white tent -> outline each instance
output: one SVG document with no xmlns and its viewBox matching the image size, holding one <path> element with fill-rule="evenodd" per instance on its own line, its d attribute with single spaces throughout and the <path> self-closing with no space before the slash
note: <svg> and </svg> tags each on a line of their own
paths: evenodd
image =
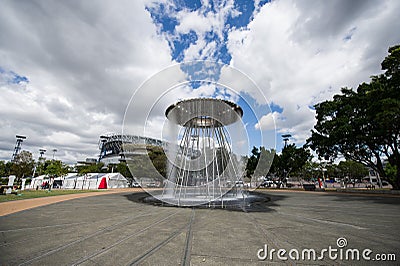
<svg viewBox="0 0 400 266">
<path fill-rule="evenodd" d="M 100 182 L 102 178 L 103 175 L 104 177 L 104 173 L 88 173 L 86 177 L 85 188 L 83 189 L 98 189 Z"/>
<path fill-rule="evenodd" d="M 63 185 L 62 188 L 65 189 L 75 189 L 76 185 L 76 181 L 78 177 L 77 173 L 68 173 L 67 176 L 64 177 Z"/>
<path fill-rule="evenodd" d="M 77 176 L 75 179 L 75 189 L 97 189 L 100 181 L 102 176 L 105 175 L 102 173 L 89 173 L 81 176 Z"/>
<path fill-rule="evenodd" d="M 42 175 L 32 178 L 31 182 L 28 188 L 32 189 L 41 188 L 41 186 L 43 183 L 45 178 L 47 178 L 47 175 Z"/>
<path fill-rule="evenodd" d="M 109 173 L 105 175 L 104 174 L 103 178 L 106 178 L 107 184 L 107 188 L 125 188 L 129 186 L 129 182 L 128 181 L 122 174 L 118 173 Z"/>
<path fill-rule="evenodd" d="M 80 176 L 76 173 L 69 173 L 63 177 L 56 178 L 53 180 L 60 180 L 62 184 L 62 189 L 99 189 L 100 184 L 103 179 L 106 184 L 106 188 L 124 188 L 128 187 L 129 182 L 122 174 L 118 173 L 90 173 Z M 44 181 L 49 180 L 47 175 L 42 175 L 32 179 L 31 183 L 29 187 L 31 189 L 41 188 Z"/>
<path fill-rule="evenodd" d="M 80 176 L 76 175 L 76 174 L 68 176 L 68 175 L 64 178 L 63 187 L 65 189 L 99 189 L 100 184 L 103 179 L 105 179 L 105 183 L 107 184 L 106 188 L 123 188 L 128 187 L 129 182 L 124 176 L 119 173 L 110 173 L 106 174 L 102 173 L 90 173 Z"/>
</svg>

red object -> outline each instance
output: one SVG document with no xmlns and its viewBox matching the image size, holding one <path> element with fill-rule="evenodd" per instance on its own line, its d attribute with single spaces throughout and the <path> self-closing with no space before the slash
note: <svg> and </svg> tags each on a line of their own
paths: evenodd
<svg viewBox="0 0 400 266">
<path fill-rule="evenodd" d="M 107 186 L 106 177 L 103 177 L 99 185 L 98 189 L 107 189 Z"/>
<path fill-rule="evenodd" d="M 319 188 L 323 188 L 323 184 L 321 179 L 319 178 L 318 177 L 319 187 Z"/>
</svg>

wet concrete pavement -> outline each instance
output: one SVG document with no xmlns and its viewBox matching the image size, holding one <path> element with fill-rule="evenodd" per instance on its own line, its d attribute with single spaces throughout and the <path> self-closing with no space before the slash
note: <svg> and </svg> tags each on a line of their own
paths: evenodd
<svg viewBox="0 0 400 266">
<path fill-rule="evenodd" d="M 246 212 L 214 209 L 181 208 L 156 206 L 140 203 L 135 200 L 135 194 L 129 193 L 112 194 L 71 200 L 40 207 L 0 217 L 0 265 L 201 265 L 285 265 L 322 265 L 377 264 L 374 255 L 379 254 L 395 254 L 397 261 L 380 263 L 396 265 L 400 259 L 400 197 L 388 197 L 352 195 L 347 194 L 262 191 L 272 200 L 265 202 L 264 208 Z M 269 250 L 286 249 L 286 260 L 278 258 L 276 251 L 271 258 L 259 259 L 257 253 L 263 257 L 265 244 Z M 360 250 L 360 260 L 350 260 L 340 259 L 340 250 L 345 253 L 349 249 Z M 321 251 L 330 247 L 338 250 L 336 259 L 331 259 L 326 252 L 323 258 L 319 261 Z M 302 250 L 315 249 L 316 259 L 301 258 Z M 361 257 L 361 252 L 366 249 L 372 250 L 370 262 Z M 345 238 L 347 246 L 338 247 L 337 238 Z M 291 249 L 299 250 L 299 260 L 294 252 L 288 254 Z"/>
</svg>

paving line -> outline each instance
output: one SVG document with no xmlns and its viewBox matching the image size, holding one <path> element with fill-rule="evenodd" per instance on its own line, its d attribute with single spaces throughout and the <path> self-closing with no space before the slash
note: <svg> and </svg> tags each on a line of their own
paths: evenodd
<svg viewBox="0 0 400 266">
<path fill-rule="evenodd" d="M 79 222 L 75 223 L 69 223 L 53 225 L 42 226 L 34 227 L 21 228 L 5 230 L 0 230 L 0 233 L 14 232 L 19 231 L 33 230 L 38 229 L 42 229 L 58 227 L 63 227 L 71 225 L 79 225 L 89 223 L 87 222 Z"/>
<path fill-rule="evenodd" d="M 127 264 L 131 266 L 136 265 L 137 265 L 145 259 L 153 254 L 172 240 L 183 233 L 185 229 L 187 230 L 186 235 L 186 237 L 184 253 L 181 265 L 190 265 L 190 254 L 191 246 L 192 226 L 195 215 L 195 211 L 193 207 L 192 209 L 192 214 L 189 223 L 174 232 L 166 239 L 161 242 L 157 245 L 129 263 Z"/>
<path fill-rule="evenodd" d="M 106 252 L 116 246 L 131 238 L 140 234 L 161 223 L 169 219 L 181 211 L 177 211 L 173 213 L 164 218 L 163 219 L 151 224 L 148 226 L 138 231 L 128 235 L 119 240 L 111 245 L 100 250 L 96 252 L 84 257 L 79 260 L 74 262 L 72 265 L 77 265 L 81 264 L 86 261 L 90 260 L 94 257 Z"/>
<path fill-rule="evenodd" d="M 132 220 L 141 217 L 150 216 L 159 212 L 155 212 L 153 213 L 149 213 L 141 215 L 128 218 L 122 221 L 106 227 L 93 233 L 78 239 L 69 243 L 50 250 L 40 255 L 23 262 L 24 263 L 18 264 L 21 265 L 25 265 L 37 260 L 55 253 L 73 245 L 77 244 L 91 238 L 96 236 L 106 231 L 110 232 L 111 231 L 116 230 L 114 229 L 119 228 L 119 226 Z"/>
<path fill-rule="evenodd" d="M 315 218 L 306 217 L 299 215 L 291 214 L 283 212 L 277 211 L 278 214 L 295 217 L 306 220 L 314 221 L 315 222 L 327 224 L 334 225 L 344 226 L 349 227 L 360 230 L 365 230 L 369 228 L 367 228 L 351 224 L 339 222 L 326 220 L 323 220 Z"/>
<path fill-rule="evenodd" d="M 248 212 L 245 212 L 246 216 L 250 219 L 248 219 L 251 224 L 259 231 L 263 233 L 264 237 L 266 238 L 268 242 L 272 244 L 271 246 L 275 248 L 277 251 L 279 248 L 279 246 L 277 242 L 269 236 L 269 235 L 263 227 L 259 225 L 256 218 Z M 289 258 L 288 257 L 288 261 L 283 261 L 279 262 L 288 265 L 297 265 L 295 261 Z M 255 254 L 256 256 L 256 253 Z"/>
<path fill-rule="evenodd" d="M 4 238 L 4 233 L 6 233 L 18 231 L 33 230 L 37 229 L 54 228 L 59 227 L 72 226 L 86 224 L 92 224 L 93 222 L 94 221 L 89 221 L 87 222 L 71 223 L 52 225 L 50 225 L 38 227 L 20 228 L 7 230 L 0 231 Z M 29 236 L 28 236 L 21 240 L 17 241 L 1 243 L 0 247 L 8 246 L 20 243 L 28 242 L 29 240 L 37 238 L 37 236 L 33 235 Z M 108 219 L 103 219 L 103 221 L 110 220 Z M 142 215 L 138 216 L 134 216 L 137 217 L 141 217 Z M 143 214 L 146 216 L 149 214 Z M 129 217 L 128 220 L 130 219 Z"/>
<path fill-rule="evenodd" d="M 190 221 L 188 227 L 187 234 L 186 232 L 186 237 L 184 253 L 181 265 L 188 266 L 190 266 L 191 256 L 192 242 L 193 234 L 192 230 L 192 226 L 194 222 L 195 216 L 195 210 L 196 209 L 192 208 L 192 213 Z"/>
</svg>

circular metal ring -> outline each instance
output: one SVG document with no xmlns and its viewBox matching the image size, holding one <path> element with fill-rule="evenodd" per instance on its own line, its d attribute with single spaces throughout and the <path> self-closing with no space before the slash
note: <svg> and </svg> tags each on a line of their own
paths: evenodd
<svg viewBox="0 0 400 266">
<path fill-rule="evenodd" d="M 183 100 L 168 107 L 165 113 L 166 117 L 171 121 L 185 127 L 220 127 L 235 123 L 237 121 L 243 116 L 243 111 L 240 106 L 232 102 L 226 100 L 209 98 L 198 98 L 194 99 Z"/>
</svg>

